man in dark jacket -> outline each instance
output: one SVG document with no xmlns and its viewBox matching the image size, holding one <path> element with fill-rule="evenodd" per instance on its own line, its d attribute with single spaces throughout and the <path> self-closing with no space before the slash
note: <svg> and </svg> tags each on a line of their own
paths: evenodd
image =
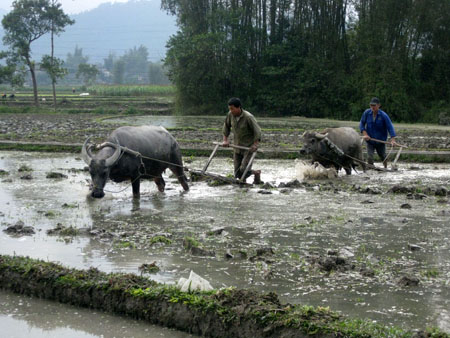
<svg viewBox="0 0 450 338">
<path fill-rule="evenodd" d="M 229 110 L 223 126 L 223 146 L 229 146 L 229 136 L 232 130 L 233 131 L 234 137 L 234 145 L 249 147 L 249 151 L 234 148 L 234 174 L 235 178 L 244 180 L 253 174 L 254 176 L 254 184 L 258 184 L 261 183 L 260 175 L 262 171 L 258 170 L 249 170 L 245 178 L 242 177 L 250 159 L 251 153 L 257 151 L 261 135 L 261 130 L 253 115 L 247 111 L 242 109 L 241 101 L 237 98 L 231 98 L 228 102 Z"/>
<path fill-rule="evenodd" d="M 376 151 L 383 162 L 384 167 L 387 168 L 386 149 L 385 144 L 371 140 L 371 139 L 375 139 L 387 142 L 388 132 L 390 136 L 390 143 L 394 146 L 396 134 L 392 123 L 388 115 L 380 109 L 381 104 L 378 98 L 374 97 L 370 102 L 370 108 L 364 111 L 360 123 L 360 130 L 364 139 L 367 143 L 368 159 L 368 163 L 372 165 L 374 164 L 374 152 Z"/>
</svg>

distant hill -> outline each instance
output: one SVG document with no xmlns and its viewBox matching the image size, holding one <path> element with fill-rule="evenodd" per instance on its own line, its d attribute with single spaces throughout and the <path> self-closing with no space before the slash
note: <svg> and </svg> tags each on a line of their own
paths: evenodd
<svg viewBox="0 0 450 338">
<path fill-rule="evenodd" d="M 170 16 L 160 9 L 160 0 L 137 0 L 124 3 L 106 3 L 92 10 L 70 16 L 76 21 L 74 25 L 67 27 L 66 31 L 55 39 L 55 56 L 65 60 L 68 53 L 73 53 L 76 45 L 83 50 L 83 56 L 89 56 L 89 63 L 103 63 L 103 59 L 107 58 L 110 52 L 120 56 L 133 47 L 146 46 L 149 52 L 149 60 L 155 63 L 165 56 L 166 50 L 165 45 L 170 36 L 177 32 L 175 17 Z M 31 44 L 33 60 L 40 60 L 43 54 L 50 54 L 50 36 L 44 36 Z M 0 24 L 0 39 L 4 34 L 3 29 Z M 0 40 L 0 50 L 6 49 Z M 0 11 L 1 18 L 7 13 Z"/>
</svg>

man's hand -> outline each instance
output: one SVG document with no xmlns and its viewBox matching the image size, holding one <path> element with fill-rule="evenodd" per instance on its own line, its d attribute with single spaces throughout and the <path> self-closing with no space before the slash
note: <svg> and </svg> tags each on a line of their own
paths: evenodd
<svg viewBox="0 0 450 338">
<path fill-rule="evenodd" d="M 397 144 L 395 140 L 395 137 L 391 138 L 390 141 L 391 145 L 393 145 L 393 146 Z"/>
<path fill-rule="evenodd" d="M 372 138 L 367 134 L 365 134 L 362 136 L 365 141 L 368 141 Z"/>
<path fill-rule="evenodd" d="M 249 151 L 252 152 L 252 153 L 257 151 L 258 147 L 258 146 L 257 144 L 253 144 L 250 148 Z"/>
</svg>

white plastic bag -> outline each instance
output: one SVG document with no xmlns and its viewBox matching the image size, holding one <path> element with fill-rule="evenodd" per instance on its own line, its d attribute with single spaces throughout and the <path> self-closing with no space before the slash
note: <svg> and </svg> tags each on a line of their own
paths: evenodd
<svg viewBox="0 0 450 338">
<path fill-rule="evenodd" d="M 188 292 L 197 290 L 202 291 L 208 291 L 213 290 L 213 288 L 209 282 L 195 273 L 195 272 L 191 271 L 188 279 L 182 278 L 178 281 L 177 285 L 183 293 L 184 292 Z"/>
</svg>

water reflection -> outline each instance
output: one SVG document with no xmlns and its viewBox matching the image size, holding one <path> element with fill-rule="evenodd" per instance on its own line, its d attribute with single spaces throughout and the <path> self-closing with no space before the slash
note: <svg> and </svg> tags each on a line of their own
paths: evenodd
<svg viewBox="0 0 450 338">
<path fill-rule="evenodd" d="M 145 322 L 128 319 L 93 310 L 75 307 L 7 292 L 0 290 L 0 324 L 2 337 L 26 338 L 31 337 L 35 338 L 62 337 L 66 338 L 103 337 L 152 337 L 185 338 L 194 336 L 188 334 L 152 325 Z"/>
</svg>

